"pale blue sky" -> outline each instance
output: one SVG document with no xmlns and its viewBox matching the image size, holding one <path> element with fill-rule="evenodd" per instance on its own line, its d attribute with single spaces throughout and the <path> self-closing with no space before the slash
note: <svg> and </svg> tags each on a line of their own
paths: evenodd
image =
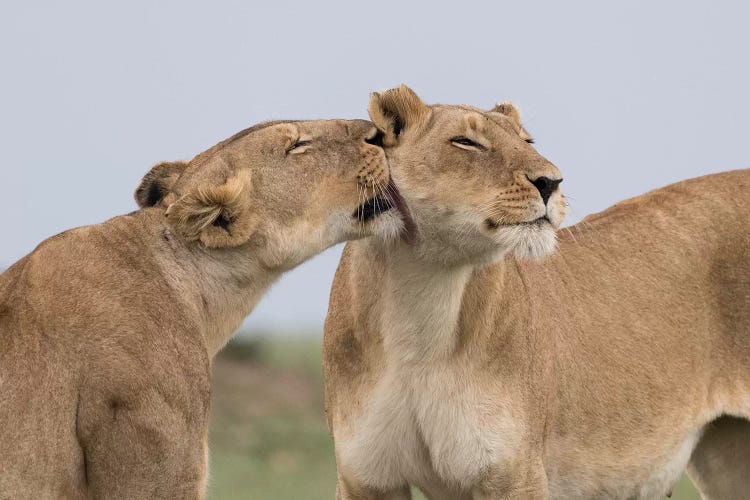
<svg viewBox="0 0 750 500">
<path fill-rule="evenodd" d="M 750 166 L 750 130 L 748 2 L 423 2 L 263 2 L 216 1 L 124 2 L 5 2 L 0 9 L 0 109 L 0 211 L 5 214 L 0 265 L 13 263 L 45 238 L 71 227 L 98 222 L 135 209 L 131 194 L 141 176 L 158 160 L 186 159 L 250 124 L 273 118 L 365 118 L 369 92 L 407 83 L 427 102 L 464 103 L 487 107 L 502 99 L 517 102 L 541 152 L 561 168 L 573 210 L 572 222 L 621 200 L 674 181 L 713 172 Z M 334 248 L 286 276 L 261 303 L 247 323 L 253 329 L 320 329 L 325 315 L 329 288 L 341 248 Z"/>
</svg>

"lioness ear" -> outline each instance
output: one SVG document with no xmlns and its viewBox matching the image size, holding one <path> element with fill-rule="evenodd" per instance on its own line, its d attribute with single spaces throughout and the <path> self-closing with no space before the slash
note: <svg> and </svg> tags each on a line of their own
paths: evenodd
<svg viewBox="0 0 750 500">
<path fill-rule="evenodd" d="M 176 233 L 190 241 L 198 240 L 208 247 L 231 247 L 240 245 L 247 241 L 257 225 L 258 217 L 253 213 L 250 200 L 251 179 L 249 171 L 244 170 L 215 185 L 200 185 L 178 199 L 167 208 L 166 215 L 168 221 Z"/>
<path fill-rule="evenodd" d="M 140 208 L 152 207 L 160 204 L 169 193 L 187 165 L 187 162 L 162 162 L 157 164 L 143 177 L 134 194 L 134 198 Z"/>
<path fill-rule="evenodd" d="M 417 126 L 428 119 L 430 115 L 430 109 L 408 86 L 403 85 L 380 94 L 375 92 L 371 94 L 368 110 L 369 115 L 375 126 L 384 132 L 384 146 L 394 146 L 403 132 Z"/>
<path fill-rule="evenodd" d="M 519 132 L 520 137 L 524 140 L 531 143 L 533 140 L 531 136 L 522 125 L 521 115 L 518 109 L 512 104 L 508 102 L 503 102 L 495 105 L 491 112 L 496 112 L 504 115 L 510 119 L 516 126 Z"/>
</svg>

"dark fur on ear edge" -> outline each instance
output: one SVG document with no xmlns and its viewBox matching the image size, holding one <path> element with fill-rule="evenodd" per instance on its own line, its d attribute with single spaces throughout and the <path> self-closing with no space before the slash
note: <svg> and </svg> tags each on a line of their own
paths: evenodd
<svg viewBox="0 0 750 500">
<path fill-rule="evenodd" d="M 145 208 L 159 205 L 170 192 L 172 188 L 180 176 L 187 166 L 187 162 L 177 161 L 179 162 L 162 162 L 157 164 L 143 177 L 134 194 L 134 198 L 140 208 Z"/>
<path fill-rule="evenodd" d="M 382 93 L 372 93 L 368 109 L 371 121 L 385 133 L 384 146 L 394 146 L 403 131 L 411 128 L 428 119 L 430 115 L 430 109 L 408 86 L 402 85 L 396 88 L 388 90 Z"/>
<path fill-rule="evenodd" d="M 189 241 L 199 240 L 208 247 L 231 247 L 240 245 L 247 240 L 257 224 L 257 217 L 252 213 L 249 192 L 250 185 L 249 172 L 230 177 L 222 185 L 202 186 L 182 196 L 169 206 L 166 212 L 167 219 L 176 233 Z"/>
</svg>

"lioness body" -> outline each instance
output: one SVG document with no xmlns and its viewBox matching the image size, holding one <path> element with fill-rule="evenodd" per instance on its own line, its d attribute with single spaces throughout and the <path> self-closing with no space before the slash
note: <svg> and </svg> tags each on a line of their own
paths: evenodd
<svg viewBox="0 0 750 500">
<path fill-rule="evenodd" d="M 335 439 L 339 499 L 410 499 L 408 484 L 416 485 L 432 499 L 525 499 L 656 498 L 668 492 L 686 465 L 707 498 L 743 498 L 750 469 L 750 425 L 744 420 L 750 416 L 750 206 L 744 200 L 750 186 L 750 171 L 737 171 L 683 182 L 625 202 L 559 233 L 559 250 L 540 262 L 512 254 L 533 254 L 549 240 L 535 222 L 541 202 L 529 184 L 538 185 L 549 222 L 559 221 L 562 199 L 555 191 L 542 191 L 537 172 L 556 173 L 495 115 L 466 107 L 426 107 L 410 90 L 402 88 L 374 97 L 373 121 L 386 132 L 394 116 L 407 132 L 386 137 L 392 173 L 422 233 L 421 241 L 393 243 L 374 239 L 348 243 L 334 281 L 325 334 L 324 361 L 328 418 Z M 486 123 L 483 134 L 471 139 L 472 123 Z M 471 152 L 459 157 L 450 143 Z M 484 251 L 488 238 L 494 238 L 496 246 Z"/>
<path fill-rule="evenodd" d="M 418 485 L 433 498 L 477 498 L 489 469 L 497 469 L 510 498 L 655 498 L 669 490 L 687 463 L 706 425 L 723 415 L 750 417 L 750 221 L 750 207 L 742 199 L 750 187 L 750 171 L 738 171 L 684 182 L 618 205 L 560 233 L 559 252 L 545 260 L 524 262 L 512 257 L 462 276 L 462 270 L 437 277 L 415 269 L 413 262 L 390 262 L 370 241 L 349 242 L 334 283 L 326 335 L 328 403 L 341 471 L 355 485 L 371 486 L 380 491 L 396 490 L 406 483 Z M 425 300 L 433 311 L 429 329 L 404 332 L 384 326 L 383 318 L 419 311 Z M 439 342 L 451 342 L 450 355 L 436 360 L 424 353 L 439 348 Z M 733 464 L 746 474 L 750 462 Z M 735 475 L 737 489 L 748 478 Z M 389 300 L 396 292 L 410 301 Z M 720 481 L 731 481 L 731 469 Z M 453 293 L 446 305 L 440 300 Z"/>
<path fill-rule="evenodd" d="M 168 230 L 162 209 L 148 209 L 98 225 L 76 229 L 51 238 L 0 276 L 0 384 L 2 399 L 0 406 L 0 498 L 190 498 L 203 491 L 209 384 L 209 359 L 199 315 L 169 283 L 168 274 L 178 271 L 168 253 L 176 247 L 163 235 Z"/>
<path fill-rule="evenodd" d="M 335 243 L 379 231 L 398 232 L 398 221 L 380 212 L 373 197 L 388 183 L 388 168 L 381 148 L 369 142 L 375 129 L 366 121 L 324 121 L 316 122 L 276 122 L 253 127 L 204 152 L 191 161 L 155 165 L 135 193 L 142 210 L 93 226 L 78 228 L 50 238 L 0 276 L 0 498 L 104 498 L 108 499 L 203 498 L 206 480 L 206 443 L 210 361 L 276 278 L 285 271 Z"/>
</svg>

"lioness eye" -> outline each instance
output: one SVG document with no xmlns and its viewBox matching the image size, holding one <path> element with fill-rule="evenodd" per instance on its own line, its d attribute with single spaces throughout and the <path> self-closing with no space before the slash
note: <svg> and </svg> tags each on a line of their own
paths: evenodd
<svg viewBox="0 0 750 500">
<path fill-rule="evenodd" d="M 474 141 L 466 137 L 462 136 L 451 138 L 451 142 L 459 147 L 470 148 L 481 150 L 486 150 L 486 147 L 481 144 Z"/>
<path fill-rule="evenodd" d="M 294 150 L 301 148 L 310 144 L 312 142 L 309 140 L 300 140 L 296 142 L 286 151 L 290 153 L 294 152 Z"/>
</svg>

